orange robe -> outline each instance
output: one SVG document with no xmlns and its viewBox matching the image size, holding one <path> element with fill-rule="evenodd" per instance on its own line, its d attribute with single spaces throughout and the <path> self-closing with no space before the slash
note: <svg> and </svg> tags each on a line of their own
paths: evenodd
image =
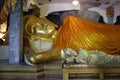
<svg viewBox="0 0 120 80">
<path fill-rule="evenodd" d="M 103 24 L 90 21 L 80 18 L 72 16 L 70 16 L 66 17 L 63 21 L 63 24 L 61 25 L 59 30 L 58 31 L 56 39 L 54 42 L 53 47 L 56 48 L 62 49 L 71 48 L 74 50 L 79 50 L 77 49 L 81 48 L 89 50 L 97 50 L 102 51 L 109 54 L 119 54 L 120 52 L 120 25 Z"/>
</svg>

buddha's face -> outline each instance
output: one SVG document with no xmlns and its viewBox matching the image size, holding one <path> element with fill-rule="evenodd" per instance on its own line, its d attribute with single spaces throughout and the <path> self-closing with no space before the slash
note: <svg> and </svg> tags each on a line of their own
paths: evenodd
<svg viewBox="0 0 120 80">
<path fill-rule="evenodd" d="M 54 25 L 43 22 L 44 23 L 41 22 L 39 23 L 35 23 L 32 27 L 32 32 L 35 34 L 37 34 L 43 37 L 51 37 L 53 34 L 55 30 L 55 26 Z"/>
<path fill-rule="evenodd" d="M 34 51 L 39 52 L 50 50 L 52 48 L 53 40 L 56 36 L 56 30 L 54 25 L 43 22 L 44 23 L 39 22 L 41 23 L 37 23 L 32 26 L 32 30 L 34 34 L 32 39 L 29 40 L 30 45 L 33 47 Z"/>
<path fill-rule="evenodd" d="M 54 35 L 54 31 L 56 31 L 56 29 L 57 25 L 56 25 L 44 17 L 36 18 L 37 17 L 33 18 L 35 17 L 31 17 L 31 19 L 27 21 L 25 28 L 25 33 L 26 31 L 27 35 L 38 35 L 45 38 L 46 37 L 52 37 L 50 36 Z"/>
<path fill-rule="evenodd" d="M 28 21 L 26 28 L 25 28 L 27 33 L 30 37 L 29 38 L 29 43 L 31 48 L 36 52 L 40 52 L 50 50 L 52 47 L 53 41 L 56 36 L 57 30 L 56 29 L 56 25 L 51 22 L 45 18 L 44 17 L 40 17 L 40 19 L 38 20 L 34 19 L 36 20 L 34 23 L 34 20 Z"/>
</svg>

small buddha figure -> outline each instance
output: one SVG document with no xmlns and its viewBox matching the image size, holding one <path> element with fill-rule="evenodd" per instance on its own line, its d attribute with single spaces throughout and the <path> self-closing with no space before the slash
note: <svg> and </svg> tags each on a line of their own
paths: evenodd
<svg viewBox="0 0 120 80">
<path fill-rule="evenodd" d="M 9 22 L 8 19 L 9 21 L 8 17 L 9 19 L 10 5 L 10 0 L 1 0 L 0 5 L 0 45 L 8 45 L 8 24 Z"/>
<path fill-rule="evenodd" d="M 5 38 L 4 37 L 7 30 L 7 22 L 3 22 L 5 23 L 0 24 L 0 39 L 2 39 L 2 41 L 5 41 Z"/>
</svg>

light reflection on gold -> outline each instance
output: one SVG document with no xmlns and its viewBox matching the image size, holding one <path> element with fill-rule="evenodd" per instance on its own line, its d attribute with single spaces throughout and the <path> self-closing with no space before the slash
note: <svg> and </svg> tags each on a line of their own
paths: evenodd
<svg viewBox="0 0 120 80">
<path fill-rule="evenodd" d="M 43 63 L 53 61 L 62 59 L 61 58 L 61 53 L 59 52 L 62 52 L 58 49 L 54 49 L 44 52 L 36 53 L 32 53 L 32 52 L 28 54 L 25 54 L 26 58 L 30 63 L 35 64 Z"/>
<path fill-rule="evenodd" d="M 47 44 L 47 42 L 52 44 L 55 38 L 56 38 L 57 30 L 56 31 L 57 26 L 58 25 L 56 25 L 44 17 L 41 16 L 39 17 L 32 16 L 28 15 L 30 16 L 25 16 L 24 18 L 25 26 L 24 24 L 25 28 L 25 32 L 24 33 L 28 39 L 30 46 L 32 49 L 33 50 L 36 52 L 38 52 L 38 48 L 37 50 L 34 43 L 38 42 L 38 44 L 41 44 L 42 41 L 46 42 Z M 48 46 L 50 46 L 49 44 Z"/>
</svg>

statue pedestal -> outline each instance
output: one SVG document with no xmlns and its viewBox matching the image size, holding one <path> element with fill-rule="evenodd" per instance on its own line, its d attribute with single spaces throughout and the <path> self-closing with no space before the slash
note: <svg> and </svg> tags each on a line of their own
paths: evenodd
<svg viewBox="0 0 120 80">
<path fill-rule="evenodd" d="M 24 63 L 20 63 L 12 65 L 9 63 L 7 62 L 9 61 L 0 61 L 1 62 L 0 67 L 0 80 L 6 80 L 10 79 L 11 80 L 11 79 L 16 80 L 62 80 L 62 65 L 61 61 L 47 63 L 41 64 L 34 66 L 30 66 Z"/>
<path fill-rule="evenodd" d="M 109 79 L 113 80 L 116 79 L 120 79 L 119 77 L 120 69 L 119 65 L 117 66 L 113 66 L 115 65 L 111 66 L 107 67 L 108 66 L 100 66 L 94 65 L 80 64 L 63 64 L 63 80 L 70 80 L 68 79 L 72 77 L 72 79 L 77 79 L 75 78 L 79 79 L 78 78 L 90 80 L 93 79 L 91 80 L 95 79 L 96 80 L 96 79 L 103 80 Z M 88 74 L 91 76 L 92 74 L 92 77 L 89 77 L 88 78 Z M 87 75 L 87 77 L 84 76 Z M 116 73 L 116 77 L 115 75 Z"/>
<path fill-rule="evenodd" d="M 9 79 L 15 79 L 19 80 L 17 79 L 24 80 L 42 80 L 43 74 L 43 65 L 31 66 L 26 65 L 25 63 L 21 63 L 12 65 L 5 61 L 1 61 L 0 68 L 0 80 L 2 79 L 6 79 L 4 80 Z"/>
</svg>

